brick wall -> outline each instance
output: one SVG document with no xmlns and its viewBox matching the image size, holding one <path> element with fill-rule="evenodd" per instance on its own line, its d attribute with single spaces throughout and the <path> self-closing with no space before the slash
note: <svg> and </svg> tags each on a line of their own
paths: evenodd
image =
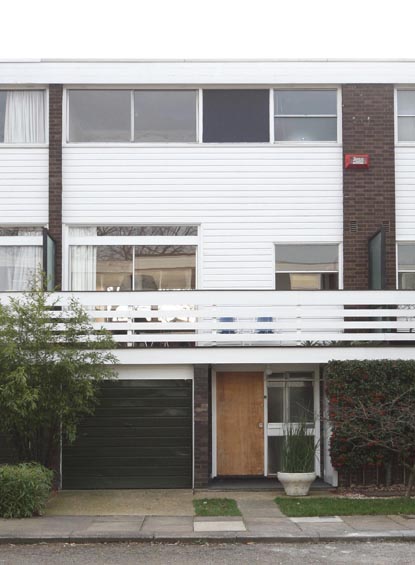
<svg viewBox="0 0 415 565">
<path fill-rule="evenodd" d="M 210 418 L 209 401 L 210 373 L 208 365 L 197 365 L 194 369 L 194 488 L 202 488 L 207 486 L 210 474 Z"/>
<path fill-rule="evenodd" d="M 62 280 L 62 105 L 63 89 L 62 85 L 53 84 L 49 86 L 49 232 L 56 242 L 56 285 L 60 288 Z"/>
<path fill-rule="evenodd" d="M 368 240 L 383 224 L 386 229 L 386 289 L 396 289 L 395 224 L 395 185 L 394 162 L 394 85 L 348 84 L 342 87 L 343 153 L 367 153 L 370 157 L 370 166 L 368 170 L 344 169 L 343 180 L 344 230 L 344 288 L 354 290 L 368 289 Z"/>
</svg>

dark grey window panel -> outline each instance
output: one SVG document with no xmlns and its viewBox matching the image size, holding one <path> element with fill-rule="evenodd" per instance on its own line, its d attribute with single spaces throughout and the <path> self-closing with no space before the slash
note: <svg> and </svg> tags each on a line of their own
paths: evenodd
<svg viewBox="0 0 415 565">
<path fill-rule="evenodd" d="M 269 142 L 269 90 L 204 90 L 203 95 L 203 141 L 208 143 L 245 142 Z"/>
</svg>

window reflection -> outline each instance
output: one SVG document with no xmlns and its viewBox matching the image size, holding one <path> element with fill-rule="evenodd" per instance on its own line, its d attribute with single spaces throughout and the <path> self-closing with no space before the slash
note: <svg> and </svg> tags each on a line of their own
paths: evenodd
<svg viewBox="0 0 415 565">
<path fill-rule="evenodd" d="M 134 278 L 135 290 L 160 290 L 191 289 L 195 289 L 195 267 L 196 255 L 194 246 L 135 246 L 135 274 Z"/>
</svg>

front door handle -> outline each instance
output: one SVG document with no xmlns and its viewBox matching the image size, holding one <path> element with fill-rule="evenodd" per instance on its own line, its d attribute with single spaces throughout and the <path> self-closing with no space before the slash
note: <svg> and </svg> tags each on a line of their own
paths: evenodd
<svg viewBox="0 0 415 565">
<path fill-rule="evenodd" d="M 258 424 L 258 428 L 263 429 L 264 425 L 262 422 L 259 422 Z"/>
</svg>

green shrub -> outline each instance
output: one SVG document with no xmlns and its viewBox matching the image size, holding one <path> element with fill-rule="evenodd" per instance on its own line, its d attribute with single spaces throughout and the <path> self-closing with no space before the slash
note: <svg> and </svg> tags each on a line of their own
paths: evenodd
<svg viewBox="0 0 415 565">
<path fill-rule="evenodd" d="M 44 508 L 49 496 L 52 486 L 53 472 L 38 464 L 34 463 L 24 463 L 17 465 L 8 465 L 0 466 L 0 517 L 7 518 L 22 518 L 29 517 L 40 514 Z"/>
<path fill-rule="evenodd" d="M 314 471 L 314 460 L 317 447 L 314 441 L 314 436 L 308 435 L 308 426 L 306 422 L 302 422 L 297 424 L 287 425 L 282 450 L 281 463 L 281 467 L 280 471 L 290 473 L 305 473 Z"/>
</svg>

